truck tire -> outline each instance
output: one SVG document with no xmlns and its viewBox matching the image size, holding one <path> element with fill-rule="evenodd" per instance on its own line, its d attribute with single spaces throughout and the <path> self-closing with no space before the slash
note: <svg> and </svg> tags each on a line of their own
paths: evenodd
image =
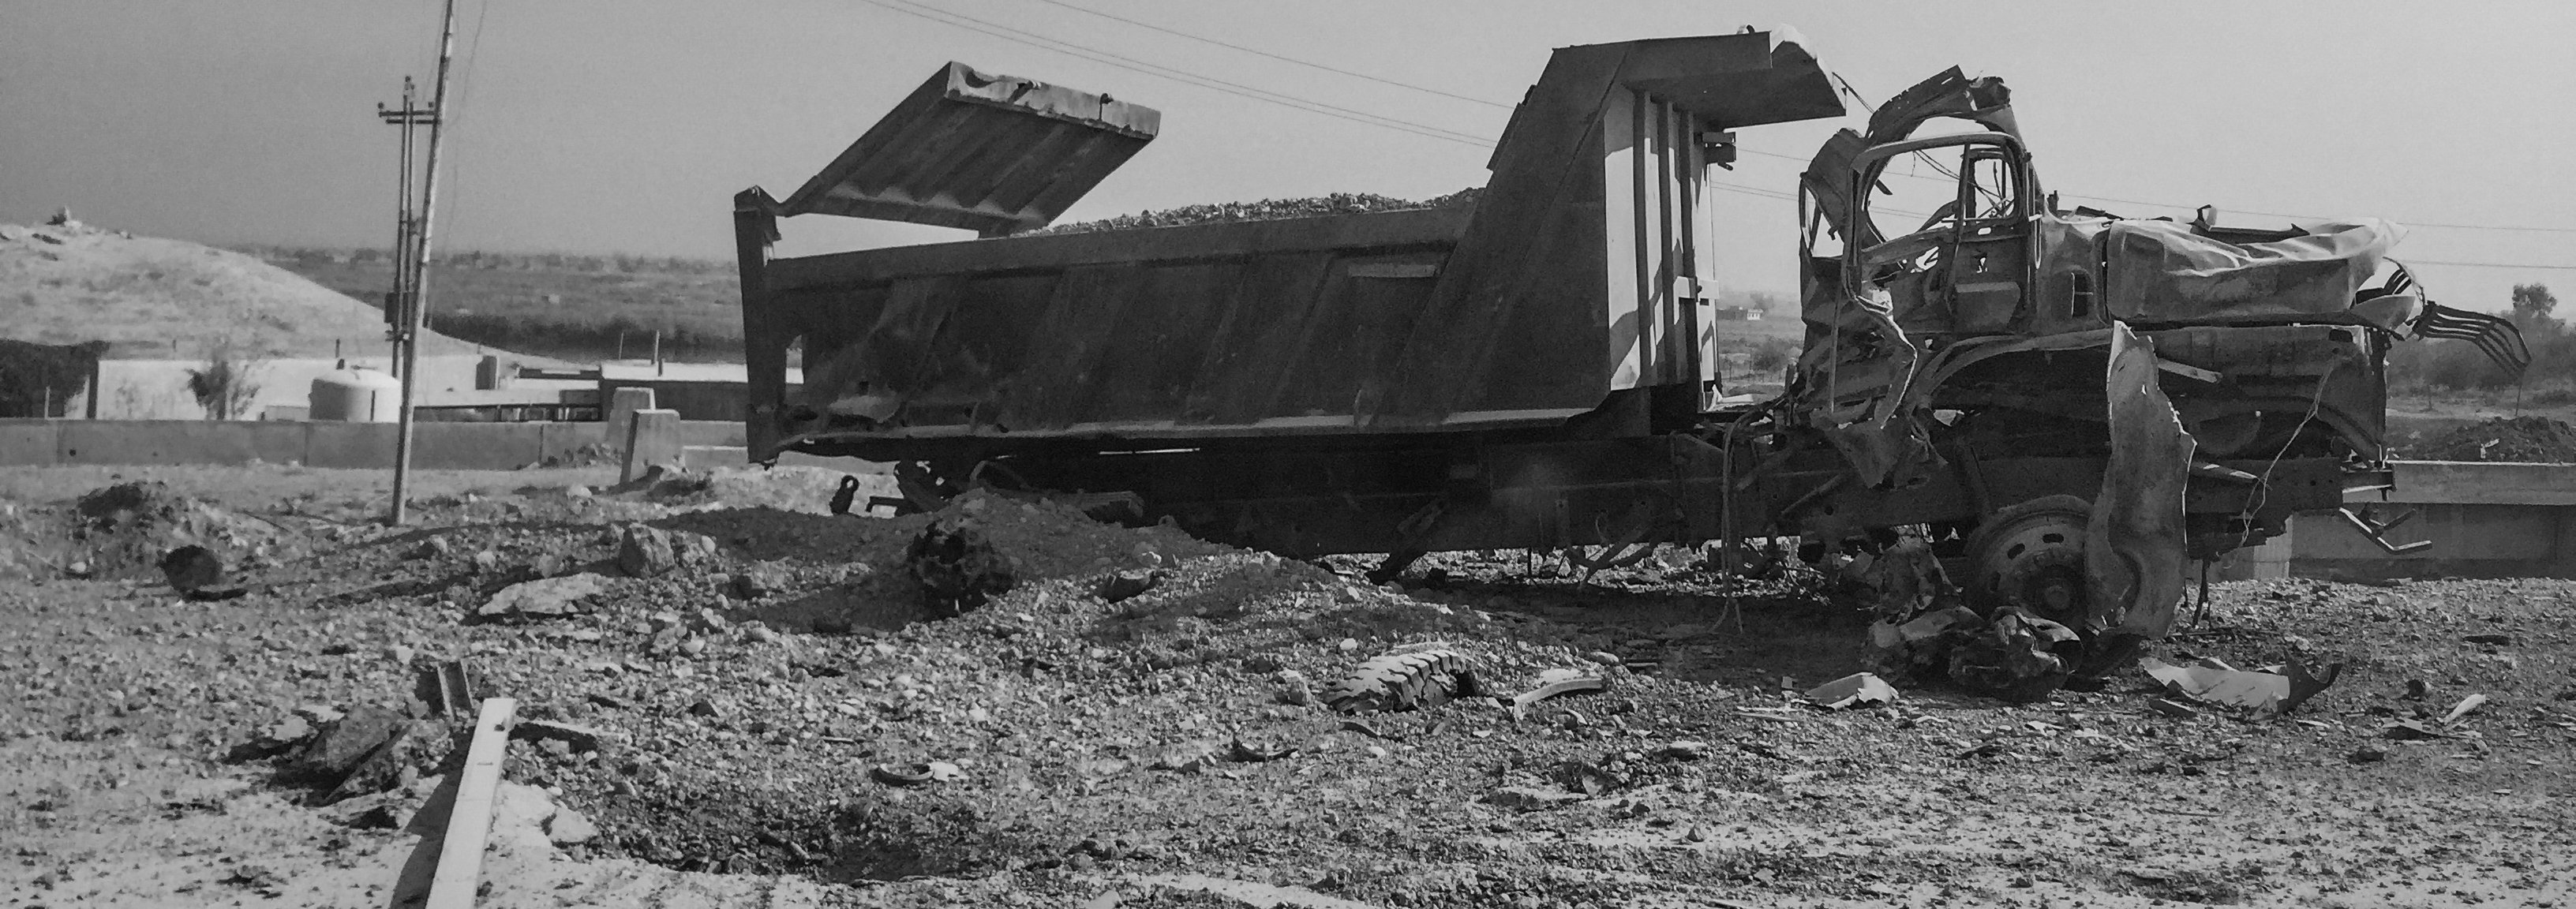
<svg viewBox="0 0 2576 909">
<path fill-rule="evenodd" d="M 2087 608 L 2084 560 L 2085 529 L 2090 517 L 2091 503 L 2080 496 L 2061 494 L 2024 501 L 2004 508 L 1982 520 L 1967 537 L 1965 589 L 1970 606 L 1983 615 L 2003 606 L 2018 606 L 2040 617 L 2078 628 Z"/>
<path fill-rule="evenodd" d="M 1325 702 L 1335 710 L 1346 713 L 1413 710 L 1436 706 L 1456 696 L 1476 694 L 1477 687 L 1466 657 L 1452 650 L 1433 649 L 1382 654 L 1365 661 L 1325 691 Z"/>
</svg>

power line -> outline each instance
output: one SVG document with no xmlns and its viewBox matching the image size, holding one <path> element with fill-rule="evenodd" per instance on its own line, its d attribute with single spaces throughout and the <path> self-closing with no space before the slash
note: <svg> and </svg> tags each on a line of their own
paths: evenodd
<svg viewBox="0 0 2576 909">
<path fill-rule="evenodd" d="M 1036 0 L 1052 5 L 1150 30 L 1323 71 L 1443 97 L 1508 110 L 1515 105 L 1450 92 L 1316 63 L 1237 44 L 1180 31 L 1096 10 L 1059 0 Z"/>
<path fill-rule="evenodd" d="M 875 6 L 1034 47 L 1059 52 L 1115 67 L 1322 115 L 1482 148 L 1493 148 L 1496 144 L 1469 134 L 1321 102 L 1207 76 L 1053 38 L 906 0 L 861 0 Z M 1166 34 L 1324 71 L 1461 101 L 1508 109 L 1511 105 L 1339 68 L 1181 31 L 1056 0 L 1037 1 Z M 2400 221 L 2414 227 L 2515 232 L 2576 233 L 2576 228 Z M 2200 206 L 2064 192 L 2065 196 L 2115 203 L 2192 211 Z M 1709 180 L 1711 187 L 1780 199 L 1795 199 L 1790 195 Z M 1741 153 L 1805 163 L 1809 158 L 1737 146 Z M 2300 220 L 2318 220 L 2319 216 L 2237 209 L 2245 214 Z M 1941 183 L 1941 178 L 1906 173 L 1893 175 Z M 2524 267 L 2489 263 L 2434 263 L 2489 267 Z M 1922 157 L 1945 175 L 1951 172 L 1926 156 Z M 1844 87 L 1859 102 L 1859 93 L 1845 82 Z M 2572 266 L 2528 266 L 2546 268 L 2576 268 Z"/>
<path fill-rule="evenodd" d="M 1301 98 L 1202 75 L 1051 38 L 956 13 L 899 0 L 862 0 L 870 5 L 1018 43 L 1081 58 L 1106 65 L 1345 120 L 1384 127 L 1436 139 L 1490 149 L 1494 144 L 1470 135 Z"/>
<path fill-rule="evenodd" d="M 2417 259 L 2409 256 L 2405 261 L 2411 264 L 2440 265 L 2483 268 L 2518 269 L 2576 270 L 2576 265 L 2559 265 L 2516 263 L 2486 263 Z"/>
</svg>

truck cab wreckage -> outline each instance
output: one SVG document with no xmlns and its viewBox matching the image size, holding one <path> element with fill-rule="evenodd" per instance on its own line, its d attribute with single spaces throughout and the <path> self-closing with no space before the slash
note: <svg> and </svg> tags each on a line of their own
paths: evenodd
<svg viewBox="0 0 2576 909">
<path fill-rule="evenodd" d="M 1386 552 L 1388 575 L 1425 552 L 1482 549 L 1571 550 L 1592 567 L 1638 558 L 1655 544 L 1719 543 L 1728 569 L 1749 543 L 1795 537 L 1811 562 L 1831 551 L 1868 555 L 1883 644 L 1897 651 L 1973 629 L 2012 652 L 1951 674 L 1999 689 L 2043 689 L 2169 632 L 2185 595 L 2186 566 L 2280 534 L 2290 514 L 2341 508 L 2347 490 L 2388 483 L 2382 448 L 2386 351 L 2407 336 L 2473 337 L 2505 363 L 2528 361 L 2508 321 L 2436 306 L 2386 254 L 2402 230 L 2369 220 L 2266 231 L 2062 210 L 2040 184 L 2000 80 L 1944 72 L 1902 93 L 1824 144 L 1798 185 L 1804 348 L 1776 399 L 1725 401 L 1719 381 L 1707 169 L 1732 160 L 1735 130 L 1846 114 L 1836 80 L 1788 30 L 1740 33 L 1559 48 L 1511 117 L 1472 203 L 1434 208 L 1077 233 L 1034 233 L 1153 139 L 1161 115 L 1132 103 L 950 64 L 784 202 L 755 187 L 735 198 L 755 460 L 790 451 L 898 462 L 907 498 L 925 507 L 969 487 L 1069 493 L 1135 521 L 1167 521 L 1205 539 L 1298 556 Z M 780 217 L 820 213 L 967 227 L 984 239 L 793 258 L 770 256 Z M 1941 173 L 1931 211 L 1899 210 L 1890 164 L 1926 159 Z M 786 383 L 791 349 L 802 354 L 803 385 Z"/>
</svg>

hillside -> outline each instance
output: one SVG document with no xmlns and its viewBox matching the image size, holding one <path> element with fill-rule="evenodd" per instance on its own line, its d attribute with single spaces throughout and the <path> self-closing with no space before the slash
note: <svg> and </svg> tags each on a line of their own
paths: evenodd
<svg viewBox="0 0 2576 909">
<path fill-rule="evenodd" d="M 270 358 L 332 357 L 338 341 L 351 351 L 381 351 L 385 329 L 379 310 L 249 255 L 180 240 L 140 237 L 74 223 L 32 227 L 0 224 L 0 336 L 45 343 L 109 341 L 114 358 L 199 358 L 221 343 Z M 434 333 L 422 345 L 424 355 L 475 353 L 476 346 Z"/>
<path fill-rule="evenodd" d="M 656 331 L 662 335 L 664 357 L 675 360 L 739 362 L 741 347 L 738 279 L 732 262 L 654 257 L 465 251 L 439 254 L 431 264 L 430 326 L 453 337 L 482 343 L 505 342 L 518 351 L 575 360 L 592 360 L 646 356 Z M 379 250 L 262 247 L 243 250 L 326 287 L 366 299 L 390 285 L 390 264 Z"/>
</svg>

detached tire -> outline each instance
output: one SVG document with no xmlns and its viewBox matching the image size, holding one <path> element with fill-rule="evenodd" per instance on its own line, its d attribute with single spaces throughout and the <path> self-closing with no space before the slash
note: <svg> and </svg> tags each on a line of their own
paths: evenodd
<svg viewBox="0 0 2576 909">
<path fill-rule="evenodd" d="M 1325 691 L 1324 700 L 1335 710 L 1346 713 L 1413 710 L 1436 706 L 1458 696 L 1476 694 L 1477 686 L 1465 656 L 1451 650 L 1433 649 L 1383 654 L 1365 661 Z"/>
</svg>

